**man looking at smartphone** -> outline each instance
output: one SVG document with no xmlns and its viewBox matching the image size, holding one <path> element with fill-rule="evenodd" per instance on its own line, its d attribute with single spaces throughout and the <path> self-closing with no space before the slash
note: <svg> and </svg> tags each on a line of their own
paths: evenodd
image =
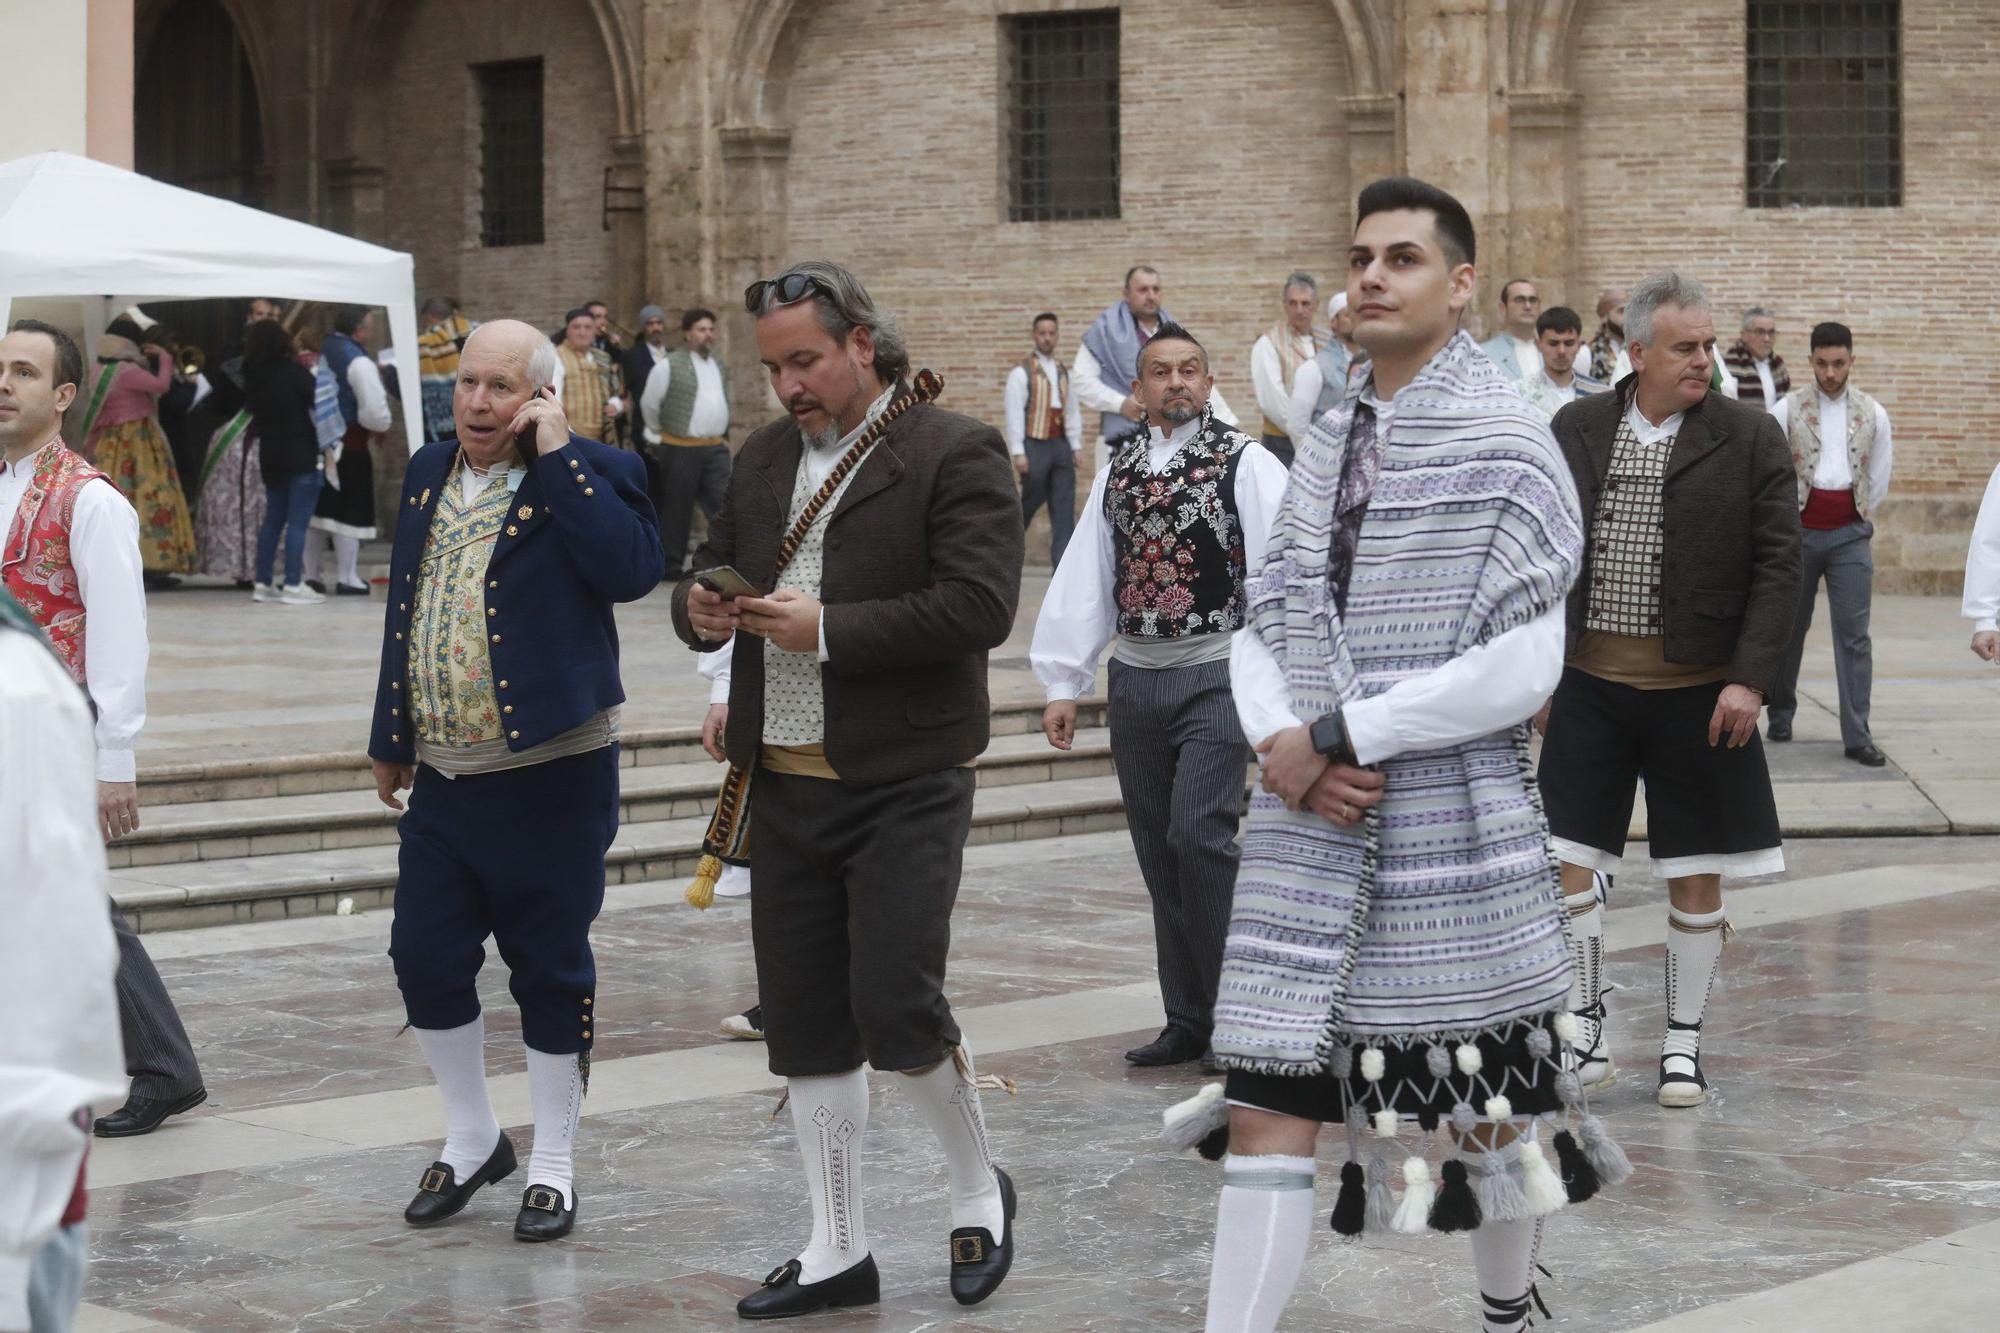
<svg viewBox="0 0 2000 1333">
<path fill-rule="evenodd" d="M 738 1305 L 744 1318 L 778 1318 L 879 1300 L 879 1277 L 865 1237 L 859 1167 L 870 1102 L 865 1062 L 889 1072 L 924 1116 L 946 1157 L 951 1193 L 950 1290 L 963 1305 L 984 1300 L 1004 1279 L 1012 1260 L 1013 1185 L 990 1161 L 971 1058 L 943 992 L 950 924 L 976 784 L 970 765 L 989 740 L 987 653 L 1011 631 L 1025 544 L 1011 466 L 999 432 L 928 404 L 935 380 L 919 375 L 921 394 L 904 384 L 910 363 L 896 325 L 847 270 L 810 261 L 746 291 L 761 358 L 792 420 L 764 426 L 746 439 L 722 509 L 672 603 L 680 637 L 701 652 L 734 643 L 724 745 L 737 779 L 748 774 L 753 937 L 770 1070 L 787 1078 L 813 1221 L 811 1240 Z M 728 565 L 767 595 L 726 597 L 700 583 Z"/>
<path fill-rule="evenodd" d="M 404 1215 L 412 1226 L 435 1225 L 460 1211 L 480 1187 L 512 1174 L 518 1162 L 488 1102 L 483 1065 L 484 1025 L 475 983 L 489 932 L 510 969 L 526 1050 L 536 1136 L 515 1237 L 534 1242 L 568 1234 L 578 1211 L 571 1162 L 597 1016 L 589 929 L 604 897 L 603 858 L 618 825 L 617 741 L 622 700 L 613 604 L 642 598 L 659 583 L 663 556 L 640 458 L 574 434 L 553 388 L 557 350 L 531 325 L 504 319 L 483 324 L 465 343 L 453 396 L 457 438 L 412 456 L 397 524 L 370 754 L 380 800 L 400 811 L 399 790 L 412 791 L 400 828 L 399 874 L 390 949 L 409 1022 L 446 1102 L 447 1140 Z"/>
</svg>

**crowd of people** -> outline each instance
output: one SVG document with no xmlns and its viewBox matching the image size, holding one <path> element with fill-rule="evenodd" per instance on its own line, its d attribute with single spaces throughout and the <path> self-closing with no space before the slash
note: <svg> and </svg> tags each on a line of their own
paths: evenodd
<svg viewBox="0 0 2000 1333">
<path fill-rule="evenodd" d="M 1828 585 L 1845 753 L 1864 766 L 1886 762 L 1868 732 L 1870 520 L 1890 480 L 1889 418 L 1857 385 L 1850 329 L 1812 328 L 1812 385 L 1792 388 L 1769 309 L 1753 308 L 1720 351 L 1708 292 L 1673 268 L 1600 296 L 1596 333 L 1520 278 L 1499 288 L 1499 333 L 1481 345 L 1462 329 L 1479 289 L 1474 224 L 1450 193 L 1399 177 L 1361 191 L 1342 292 L 1294 271 L 1249 359 L 1261 429 L 1245 432 L 1215 388 L 1210 345 L 1163 308 L 1161 273 L 1139 264 L 1064 364 L 1056 314 L 1038 313 L 1005 383 L 1001 428 L 952 412 L 857 275 L 824 260 L 793 265 L 742 296 L 782 416 L 747 433 L 734 455 L 713 311 L 642 309 L 633 345 L 588 301 L 554 332 L 430 303 L 419 344 L 425 438 L 400 484 L 368 749 L 379 799 L 401 815 L 391 958 L 409 1027 L 444 1100 L 445 1140 L 403 1214 L 412 1227 L 446 1223 L 488 1185 L 525 1172 L 514 1236 L 557 1241 L 579 1225 L 575 1152 L 599 1019 L 591 936 L 617 820 L 622 681 L 615 610 L 669 583 L 673 626 L 713 683 L 703 742 L 725 767 L 693 896 L 728 873 L 749 882 L 758 997 L 734 1035 L 759 1037 L 788 1092 L 809 1235 L 737 1304 L 742 1318 L 775 1319 L 881 1299 L 864 1210 L 871 1065 L 916 1105 L 945 1165 L 947 1290 L 966 1306 L 989 1299 L 1014 1263 L 1017 1187 L 990 1149 L 974 1058 L 945 991 L 952 917 L 990 715 L 986 660 L 1015 624 L 1028 524 L 1049 509 L 1055 567 L 1030 646 L 1048 744 L 1066 750 L 1107 648 L 1110 748 L 1154 927 L 1164 1027 L 1124 1057 L 1142 1067 L 1198 1064 L 1222 1079 L 1165 1113 L 1166 1141 L 1222 1160 L 1206 1327 L 1272 1330 L 1311 1247 L 1320 1130 L 1342 1144 L 1334 1232 L 1467 1232 L 1484 1330 L 1529 1326 L 1547 1217 L 1623 1181 L 1633 1168 L 1590 1099 L 1621 1075 L 1605 1036 L 1604 921 L 1640 788 L 1648 804 L 1647 868 L 1669 885 L 1656 1100 L 1675 1111 L 1707 1101 L 1703 1021 L 1729 929 L 1722 883 L 1785 868 L 1764 743 L 1788 741 L 1817 582 Z M 168 350 L 132 318 L 110 329 L 91 368 L 66 332 L 23 320 L 0 343 L 0 814 L 34 929 L 0 933 L 0 991 L 21 1021 L 7 1039 L 0 1328 L 64 1328 L 82 1266 L 84 1107 L 126 1096 L 97 1134 L 144 1134 L 207 1096 L 186 1032 L 136 936 L 108 901 L 102 844 L 139 826 L 134 749 L 145 719 L 145 581 L 194 568 L 190 515 L 156 407 L 174 375 Z M 368 355 L 369 311 L 340 309 L 315 352 L 302 352 L 280 304 L 259 301 L 218 375 L 209 472 L 239 496 L 219 518 L 256 533 L 248 577 L 258 601 L 314 602 L 324 531 L 336 552 L 333 592 L 365 592 L 356 553 L 376 527 L 371 440 L 387 426 L 393 378 Z M 534 1130 L 525 1165 L 488 1099 L 478 974 L 491 935 L 520 1009 Z M 2000 661 L 2000 471 L 1994 475 L 1969 553 L 1964 605 L 1979 658 Z M 1096 414 L 1094 480 L 1075 505 L 1086 411 Z"/>
</svg>

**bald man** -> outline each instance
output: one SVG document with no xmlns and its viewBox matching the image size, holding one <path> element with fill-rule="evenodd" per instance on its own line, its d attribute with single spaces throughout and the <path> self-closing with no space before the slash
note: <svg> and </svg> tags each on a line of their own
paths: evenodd
<svg viewBox="0 0 2000 1333">
<path fill-rule="evenodd" d="M 455 434 L 410 459 L 395 537 L 378 689 L 369 749 L 380 800 L 403 814 L 390 952 L 410 1025 L 444 1096 L 446 1143 L 404 1214 L 411 1226 L 437 1225 L 461 1210 L 480 1187 L 514 1173 L 518 1160 L 488 1101 L 483 1066 L 484 1026 L 475 983 L 489 932 L 509 970 L 526 1048 L 535 1134 L 515 1237 L 534 1242 L 566 1236 L 577 1216 L 571 1161 L 597 1016 L 589 928 L 603 901 L 605 856 L 618 824 L 617 745 L 622 694 L 613 604 L 643 598 L 662 579 L 663 552 L 640 458 L 574 434 L 553 391 L 556 349 L 531 325 L 503 319 L 481 325 L 464 344 L 453 397 Z"/>
</svg>

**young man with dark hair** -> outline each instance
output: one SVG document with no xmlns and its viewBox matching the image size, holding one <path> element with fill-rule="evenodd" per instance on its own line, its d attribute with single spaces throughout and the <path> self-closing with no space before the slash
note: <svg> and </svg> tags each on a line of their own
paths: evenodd
<svg viewBox="0 0 2000 1333">
<path fill-rule="evenodd" d="M 1068 750 L 1074 738 L 1077 698 L 1092 690 L 1101 652 L 1115 641 L 1107 683 L 1113 755 L 1131 837 L 1152 903 L 1166 1026 L 1156 1039 L 1124 1055 L 1134 1065 L 1157 1066 L 1196 1060 L 1207 1052 L 1235 871 L 1247 747 L 1229 691 L 1229 636 L 1244 623 L 1244 578 L 1263 547 L 1285 482 L 1285 467 L 1259 441 L 1215 422 L 1209 400 L 1212 384 L 1207 353 L 1183 327 L 1167 321 L 1141 349 L 1132 389 L 1147 435 L 1122 447 L 1094 482 L 1078 532 L 1043 601 L 1031 647 L 1031 665 L 1046 691 L 1044 733 L 1055 749 Z"/>
<path fill-rule="evenodd" d="M 724 504 L 733 467 L 726 440 L 730 425 L 730 407 L 722 368 L 715 352 L 717 321 L 714 312 L 701 306 L 684 310 L 680 320 L 685 346 L 667 355 L 646 379 L 639 406 L 646 429 L 660 440 L 661 537 L 666 553 L 666 582 L 678 582 L 684 571 L 696 504 L 711 522 Z"/>
<path fill-rule="evenodd" d="M 1566 1200 L 1541 1145 L 1546 1120 L 1583 1110 L 1560 1065 L 1559 1032 L 1572 972 L 1545 825 L 1529 767 L 1526 723 L 1560 671 L 1564 598 L 1582 555 L 1575 491 L 1545 423 L 1458 323 L 1476 288 L 1472 224 L 1458 201 L 1426 182 L 1392 178 L 1361 192 L 1347 275 L 1356 338 L 1371 359 L 1301 443 L 1267 549 L 1248 579 L 1246 626 L 1235 635 L 1230 669 L 1237 709 L 1264 766 L 1244 837 L 1213 1041 L 1228 1082 L 1169 1118 L 1175 1139 L 1228 1134 L 1206 1327 L 1268 1333 L 1282 1316 L 1312 1236 L 1316 1140 L 1324 1123 L 1346 1125 L 1349 1152 L 1332 1218 L 1336 1232 L 1470 1230 L 1486 1329 L 1515 1331 L 1527 1325 L 1539 1218 Z M 1554 1139 L 1575 1199 L 1623 1164 L 1593 1118 L 1580 1122 L 1591 1160 L 1565 1131 Z M 1390 1194 L 1385 1149 L 1411 1131 L 1401 1204 Z M 1423 1155 L 1429 1133 L 1447 1127 L 1441 1189 Z M 1380 1136 L 1364 1173 L 1359 1138 Z"/>
<path fill-rule="evenodd" d="M 1832 629 L 1842 740 L 1846 757 L 1868 767 L 1883 767 L 1888 760 L 1873 743 L 1868 724 L 1873 662 L 1869 626 L 1872 597 L 1872 515 L 1887 495 L 1892 467 L 1892 441 L 1888 414 L 1877 400 L 1848 383 L 1854 362 L 1852 333 L 1844 324 L 1825 322 L 1814 326 L 1810 339 L 1814 386 L 1797 390 L 1780 400 L 1772 412 L 1787 437 L 1797 477 L 1802 533 L 1802 574 L 1798 615 L 1787 656 L 1775 682 L 1768 718 L 1768 740 L 1790 741 L 1797 704 L 1797 681 L 1819 584 L 1825 582 Z"/>
<path fill-rule="evenodd" d="M 1582 350 L 1580 316 L 1569 307 L 1557 306 L 1544 311 L 1536 322 L 1536 340 L 1543 368 L 1523 386 L 1524 397 L 1546 417 L 1552 418 L 1559 409 L 1580 396 L 1603 391 L 1606 385 L 1575 370 L 1575 363 Z"/>
<path fill-rule="evenodd" d="M 1032 320 L 1033 351 L 1010 370 L 1005 384 L 1003 430 L 1017 474 L 1022 478 L 1022 506 L 1024 529 L 1044 502 L 1049 508 L 1051 529 L 1051 569 L 1059 568 L 1074 526 L 1076 457 L 1082 443 L 1082 417 L 1080 403 L 1071 391 L 1069 371 L 1055 357 L 1059 320 L 1053 312 L 1042 312 Z"/>
</svg>

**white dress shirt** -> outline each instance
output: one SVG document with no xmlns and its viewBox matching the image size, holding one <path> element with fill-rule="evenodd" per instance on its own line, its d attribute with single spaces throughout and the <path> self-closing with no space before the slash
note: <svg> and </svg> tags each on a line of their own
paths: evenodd
<svg viewBox="0 0 2000 1333">
<path fill-rule="evenodd" d="M 1776 412 L 1778 403 L 1782 401 L 1776 394 L 1775 383 L 1770 360 L 1766 359 L 1754 359 L 1754 367 L 1758 375 L 1766 411 Z"/>
<path fill-rule="evenodd" d="M 1509 334 L 1509 339 L 1512 344 L 1519 376 L 1518 383 L 1525 385 L 1533 382 L 1543 372 L 1543 362 L 1538 343 L 1532 339 L 1524 340 Z"/>
<path fill-rule="evenodd" d="M 98 780 L 108 782 L 136 781 L 136 744 L 146 718 L 145 676 L 149 653 L 138 521 L 133 507 L 112 484 L 86 484 L 78 494 L 70 534 L 70 559 L 77 573 L 79 596 L 85 607 L 85 661 L 88 693 L 99 712 L 95 727 Z M 0 459 L 0 544 L 5 541 L 40 457 L 40 450 L 11 465 Z"/>
<path fill-rule="evenodd" d="M 0 1329 L 27 1329 L 26 1290 L 34 1255 L 55 1232 L 75 1186 L 88 1137 L 76 1113 L 93 1104 L 107 1108 L 125 1097 L 126 1083 L 115 992 L 116 948 L 106 908 L 109 890 L 104 849 L 98 829 L 90 718 L 82 695 L 52 653 L 27 634 L 0 630 L 0 844 L 7 862 L 0 883 L 0 1012 L 8 1019 L 0 1028 Z"/>
<path fill-rule="evenodd" d="M 692 438 L 719 438 L 727 435 L 730 421 L 728 400 L 719 362 L 715 357 L 689 350 L 696 377 L 696 395 L 688 423 L 688 436 Z M 640 407 L 644 426 L 657 437 L 660 430 L 658 416 L 672 377 L 672 362 L 662 360 L 649 375 L 641 395 Z"/>
<path fill-rule="evenodd" d="M 1267 332 L 1260 336 L 1253 346 L 1251 358 L 1251 375 L 1256 399 L 1265 419 L 1278 428 L 1285 429 L 1290 418 L 1292 398 L 1283 381 L 1282 364 L 1278 349 Z M 1295 382 L 1318 349 L 1310 336 L 1293 334 L 1295 344 L 1303 354 L 1299 371 L 1295 373 Z"/>
<path fill-rule="evenodd" d="M 348 384 L 356 399 L 358 423 L 370 432 L 388 431 L 393 421 L 384 383 L 376 363 L 366 356 L 356 356 L 349 364 L 347 375 Z"/>
<path fill-rule="evenodd" d="M 1968 552 L 1963 589 L 1962 616 L 1974 621 L 1975 632 L 2000 631 L 2000 468 L 1996 468 L 1989 481 L 1976 520 Z"/>
<path fill-rule="evenodd" d="M 1003 431 L 1010 454 L 1018 458 L 1025 455 L 1026 415 L 1031 397 L 1027 368 L 1017 364 L 1010 371 L 1005 385 Z M 1062 409 L 1065 434 L 1073 452 L 1080 451 L 1082 443 L 1082 407 L 1072 379 L 1072 392 L 1066 403 L 1060 390 L 1061 376 L 1055 358 L 1038 353 L 1034 355 L 1050 385 L 1051 405 Z"/>
<path fill-rule="evenodd" d="M 1109 467 L 1099 470 L 1072 538 L 1044 598 L 1031 644 L 1030 664 L 1049 701 L 1075 699 L 1089 692 L 1094 685 L 1099 657 L 1116 633 L 1117 615 L 1114 530 L 1104 514 Z M 1258 442 L 1246 445 L 1234 473 L 1236 509 L 1243 531 L 1247 567 L 1254 568 L 1260 561 L 1288 477 L 1285 467 Z M 1148 469 L 1157 475 L 1202 428 L 1199 416 L 1167 435 L 1152 427 L 1147 459 Z"/>
<path fill-rule="evenodd" d="M 1564 406 L 1575 400 L 1578 395 L 1578 391 L 1573 372 L 1570 382 L 1565 385 L 1558 385 L 1549 376 L 1545 368 L 1523 383 L 1522 390 L 1525 399 L 1550 419 Z"/>
<path fill-rule="evenodd" d="M 1300 366 L 1296 374 L 1285 421 L 1288 436 L 1294 441 L 1295 446 L 1303 442 L 1312 425 L 1319 396 L 1324 387 L 1324 374 L 1316 360 L 1309 360 Z"/>
<path fill-rule="evenodd" d="M 1820 451 L 1811 485 L 1814 489 L 1834 491 L 1852 490 L 1853 478 L 1848 439 L 1848 401 L 1845 389 L 1839 399 L 1830 399 L 1815 387 L 1820 409 Z M 1866 506 L 1871 512 L 1883 501 L 1889 488 L 1893 459 L 1893 446 L 1889 417 L 1878 401 L 1873 404 L 1876 435 L 1870 461 L 1870 493 Z M 1772 410 L 1780 428 L 1789 437 L 1789 395 L 1780 400 Z"/>
<path fill-rule="evenodd" d="M 1684 420 L 1685 410 L 1674 413 L 1657 425 L 1651 422 L 1639 408 L 1636 391 L 1629 402 L 1625 419 L 1640 444 L 1650 446 L 1676 436 Z"/>
</svg>

